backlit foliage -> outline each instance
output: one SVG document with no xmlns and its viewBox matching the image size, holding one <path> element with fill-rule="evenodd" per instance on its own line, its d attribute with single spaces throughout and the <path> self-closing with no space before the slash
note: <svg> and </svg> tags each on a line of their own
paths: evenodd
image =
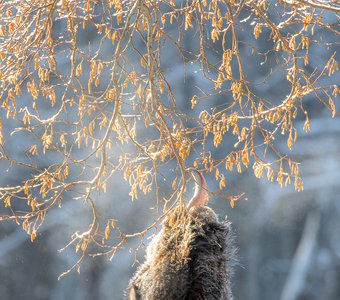
<svg viewBox="0 0 340 300">
<path fill-rule="evenodd" d="M 281 186 L 293 184 L 298 192 L 304 188 L 299 173 L 299 163 L 275 148 L 275 137 L 283 134 L 290 150 L 299 136 L 293 120 L 301 113 L 305 116 L 304 130 L 310 131 L 309 113 L 304 107 L 304 100 L 307 96 L 323 103 L 335 117 L 336 110 L 333 100 L 339 91 L 337 85 L 324 86 L 323 77 L 333 76 L 338 69 L 336 54 L 329 50 L 332 45 L 324 43 L 317 30 L 329 35 L 335 40 L 339 37 L 339 27 L 327 20 L 330 14 L 339 16 L 340 6 L 334 1 L 279 1 L 199 0 L 181 1 L 169 0 L 131 1 L 113 0 L 26 0 L 0 1 L 0 94 L 2 113 L 0 129 L 11 128 L 11 135 L 2 131 L 0 135 L 2 168 L 26 170 L 28 176 L 19 186 L 4 186 L 0 189 L 1 203 L 6 209 L 1 220 L 15 220 L 34 240 L 50 209 L 63 203 L 74 192 L 93 208 L 93 221 L 84 233 L 75 233 L 67 247 L 72 246 L 81 254 L 78 262 L 70 270 L 78 267 L 91 244 L 99 247 L 98 253 L 111 256 L 132 237 L 138 236 L 142 238 L 149 229 L 130 235 L 121 232 L 114 219 L 98 220 L 94 193 L 101 190 L 105 191 L 114 173 L 120 172 L 131 187 L 130 197 L 126 194 L 126 201 L 136 199 L 140 193 L 154 193 L 158 205 L 158 180 L 163 179 L 159 172 L 160 167 L 170 169 L 173 193 L 165 202 L 164 213 L 183 197 L 189 166 L 198 169 L 219 181 L 221 192 L 215 194 L 229 200 L 232 207 L 239 197 L 227 196 L 225 190 L 228 185 L 227 174 L 234 171 L 241 173 L 247 168 L 252 168 L 255 176 L 278 182 Z M 192 63 L 207 83 L 192 99 L 180 99 L 191 103 L 192 110 L 188 115 L 178 109 L 179 100 L 173 92 L 174 83 L 169 81 L 163 60 L 163 52 L 167 45 L 177 51 L 174 56 L 181 57 L 184 66 Z M 243 67 L 251 62 L 252 57 L 260 57 L 264 65 L 270 60 L 273 65 L 264 82 L 251 82 Z M 5 148 L 22 131 L 29 137 L 30 144 L 25 145 L 26 159 L 21 161 L 11 156 Z M 261 85 L 266 85 L 274 75 L 279 76 L 287 95 L 280 99 L 269 99 L 261 94 Z M 311 71 L 305 67 L 309 65 L 309 52 L 312 47 L 324 49 L 329 61 Z M 183 42 L 188 35 L 194 36 L 197 46 L 194 52 L 187 52 Z M 257 47 L 254 42 L 262 38 L 271 43 L 272 47 L 264 50 Z M 100 42 L 94 45 L 84 39 L 87 31 L 99 37 Z M 249 30 L 249 40 L 240 40 L 239 31 Z M 243 57 L 239 47 L 248 47 L 253 55 Z M 42 167 L 45 158 L 52 153 L 53 161 Z M 217 97 L 224 100 L 217 105 L 214 101 Z"/>
</svg>

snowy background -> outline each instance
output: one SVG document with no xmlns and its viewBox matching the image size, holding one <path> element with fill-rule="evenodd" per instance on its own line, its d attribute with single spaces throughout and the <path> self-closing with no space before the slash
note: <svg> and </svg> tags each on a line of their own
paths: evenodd
<svg viewBox="0 0 340 300">
<path fill-rule="evenodd" d="M 235 299 L 264 300 L 282 299 L 335 300 L 340 299 L 340 118 L 331 119 L 331 112 L 327 110 L 314 98 L 310 97 L 304 104 L 310 113 L 311 132 L 307 134 L 302 131 L 304 118 L 296 122 L 300 137 L 292 149 L 291 157 L 302 162 L 301 175 L 304 181 L 304 191 L 298 193 L 291 187 L 281 188 L 278 184 L 256 179 L 251 170 L 238 174 L 227 174 L 227 182 L 230 193 L 245 192 L 247 200 L 240 200 L 232 210 L 226 202 L 212 198 L 210 205 L 223 219 L 226 215 L 232 221 L 237 240 L 241 265 L 236 270 L 233 288 Z M 126 249 L 119 250 L 112 262 L 103 257 L 85 260 L 79 275 L 75 271 L 58 281 L 58 276 L 75 262 L 77 257 L 71 249 L 59 254 L 57 250 L 64 247 L 73 232 L 82 228 L 82 224 L 87 224 L 90 212 L 83 208 L 82 202 L 68 201 L 60 209 L 56 209 L 50 213 L 35 242 L 31 243 L 28 235 L 14 223 L 2 223 L 0 229 L 0 300 L 47 299 L 55 300 L 68 299 L 78 300 L 107 299 L 123 299 L 128 282 L 136 268 L 134 253 Z M 120 173 L 113 177 L 106 194 L 98 195 L 99 216 L 108 217 L 113 215 L 120 220 L 120 226 L 127 232 L 134 232 L 156 219 L 158 213 L 148 211 L 149 203 L 142 198 L 132 203 L 128 196 L 129 190 Z M 197 65 L 189 65 L 185 74 L 177 52 L 169 47 L 164 49 L 164 69 L 175 90 L 179 109 L 192 113 L 211 106 L 211 102 L 197 106 L 194 112 L 190 112 L 190 99 L 197 91 L 197 86 L 205 88 Z M 259 68 L 259 58 L 252 55 L 248 48 L 240 47 L 241 52 L 245 61 L 245 71 L 251 81 L 261 81 L 267 71 Z M 288 91 L 281 77 L 277 76 L 261 90 L 262 95 L 271 99 L 276 98 L 281 99 Z M 333 50 L 320 47 L 311 48 L 309 68 L 325 64 Z M 6 146 L 7 151 L 18 158 L 25 149 L 25 135 L 19 136 Z M 7 174 L 4 164 L 1 168 L 1 185 L 14 185 L 21 182 L 23 174 Z M 243 38 L 249 38 L 256 46 L 266 47 L 267 40 L 253 40 L 252 31 L 239 31 Z M 194 34 L 189 32 L 183 42 L 183 46 L 189 50 L 198 44 Z M 98 43 L 98 35 L 93 31 L 83 36 L 84 43 Z M 218 187 L 214 179 L 207 178 L 209 189 L 217 191 Z M 286 140 L 277 140 L 278 148 L 287 153 Z M 164 194 L 171 184 L 165 181 L 161 188 Z M 143 249 L 138 252 L 138 258 L 143 260 Z M 9 130 L 11 124 L 4 123 L 4 131 Z M 190 188 L 187 197 L 191 196 Z"/>
</svg>

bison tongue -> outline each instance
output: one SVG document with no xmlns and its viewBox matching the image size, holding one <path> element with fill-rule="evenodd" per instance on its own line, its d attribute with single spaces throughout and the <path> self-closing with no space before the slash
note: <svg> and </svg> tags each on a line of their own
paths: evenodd
<svg viewBox="0 0 340 300">
<path fill-rule="evenodd" d="M 189 201 L 188 205 L 188 209 L 194 206 L 205 206 L 208 200 L 207 187 L 206 182 L 204 177 L 201 173 L 196 170 L 191 174 L 193 174 L 195 178 L 196 183 L 195 188 L 195 192 L 193 198 Z"/>
</svg>

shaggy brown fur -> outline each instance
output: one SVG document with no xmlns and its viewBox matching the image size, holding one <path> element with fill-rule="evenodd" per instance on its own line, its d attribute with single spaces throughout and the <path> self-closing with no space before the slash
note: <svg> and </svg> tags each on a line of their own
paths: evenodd
<svg viewBox="0 0 340 300">
<path fill-rule="evenodd" d="M 189 209 L 180 207 L 167 217 L 160 233 L 154 237 L 147 250 L 146 261 L 137 271 L 130 283 L 128 294 L 128 300 L 169 300 L 182 299 L 228 300 L 232 300 L 231 283 L 232 269 L 235 259 L 235 250 L 229 222 L 219 222 L 217 216 L 210 208 L 203 206 L 194 206 Z"/>
</svg>

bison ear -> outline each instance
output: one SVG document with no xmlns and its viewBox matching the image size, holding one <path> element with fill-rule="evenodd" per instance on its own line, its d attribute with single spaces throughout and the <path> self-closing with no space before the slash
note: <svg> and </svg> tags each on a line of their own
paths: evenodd
<svg viewBox="0 0 340 300">
<path fill-rule="evenodd" d="M 139 294 L 137 286 L 135 284 L 131 284 L 131 288 L 130 286 L 128 293 L 128 296 L 127 300 L 141 300 L 140 294 Z"/>
</svg>

